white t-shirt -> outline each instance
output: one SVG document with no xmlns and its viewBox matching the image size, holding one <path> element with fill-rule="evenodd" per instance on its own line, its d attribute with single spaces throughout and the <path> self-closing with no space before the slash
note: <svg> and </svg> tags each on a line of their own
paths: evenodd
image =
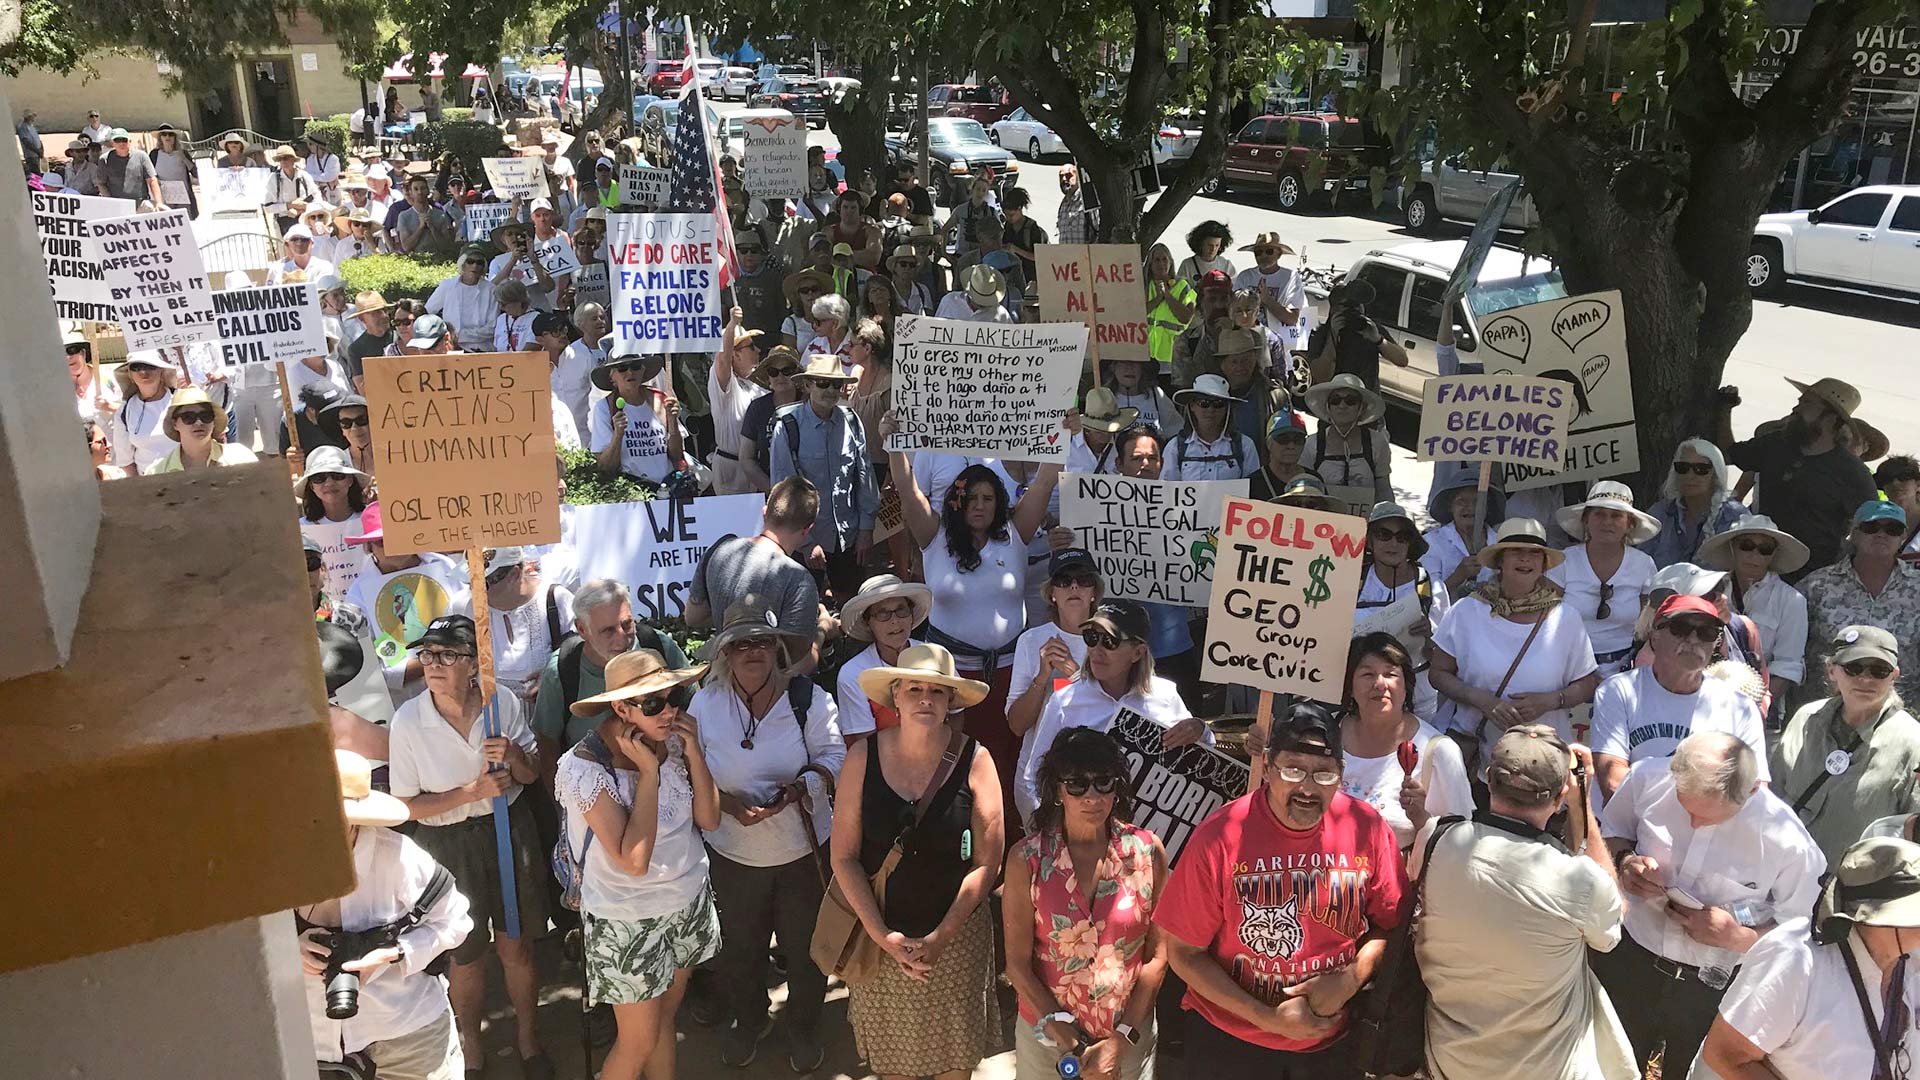
<svg viewBox="0 0 1920 1080">
<path fill-rule="evenodd" d="M 1490 692 L 1496 690 L 1535 627 L 1494 616 L 1486 602 L 1469 595 L 1452 606 L 1445 619 L 1436 628 L 1434 643 L 1457 661 L 1459 678 L 1470 686 Z M 1539 630 L 1501 695 L 1509 699 L 1520 693 L 1556 692 L 1595 670 L 1596 665 L 1583 622 L 1562 603 L 1546 612 Z M 1571 710 L 1553 710 L 1540 715 L 1538 722 L 1552 726 L 1563 740 L 1573 742 Z M 1483 719 L 1479 710 L 1464 703 L 1456 703 L 1455 728 L 1473 733 Z"/>
<path fill-rule="evenodd" d="M 1283 266 L 1277 267 L 1272 273 L 1263 273 L 1256 265 L 1238 273 L 1233 282 L 1235 289 L 1259 289 L 1263 284 L 1271 290 L 1281 303 L 1298 311 L 1299 316 L 1295 324 L 1289 325 L 1280 321 L 1279 317 L 1262 308 L 1256 312 L 1260 325 L 1280 335 L 1289 349 L 1303 349 L 1307 347 L 1311 309 L 1306 302 L 1303 279 L 1296 269 Z"/>
<path fill-rule="evenodd" d="M 576 432 L 590 428 L 590 409 L 595 388 L 591 381 L 591 370 L 604 358 L 604 354 L 582 339 L 571 343 L 566 347 L 552 371 L 551 388 L 573 418 Z"/>
<path fill-rule="evenodd" d="M 1751 747 L 1758 761 L 1758 779 L 1770 780 L 1762 721 L 1753 701 L 1727 681 L 1710 676 L 1703 678 L 1699 691 L 1690 695 L 1674 694 L 1660 685 L 1650 664 L 1607 678 L 1600 685 L 1593 701 L 1591 739 L 1592 753 L 1623 759 L 1629 763 L 1670 758 L 1680 741 L 1694 732 L 1717 731 L 1733 734 Z"/>
<path fill-rule="evenodd" d="M 453 328 L 459 350 L 470 352 L 489 352 L 493 350 L 494 320 L 500 309 L 494 299 L 492 283 L 486 277 L 472 285 L 464 284 L 457 275 L 441 281 L 425 303 L 426 311 L 443 317 Z"/>
<path fill-rule="evenodd" d="M 997 649 L 1015 640 L 1025 625 L 1026 546 L 1009 523 L 1006 540 L 990 540 L 980 554 L 980 564 L 971 571 L 962 573 L 949 546 L 944 528 L 938 529 L 932 542 L 924 550 L 925 579 L 933 594 L 929 623 L 951 637 L 983 649 Z M 974 672 L 982 671 L 980 657 L 956 652 L 955 659 L 958 669 Z M 997 666 L 1006 667 L 1012 663 L 1011 655 L 1001 657 Z"/>
<path fill-rule="evenodd" d="M 994 305 L 982 310 L 974 309 L 964 290 L 956 290 L 947 294 L 939 303 L 936 310 L 936 317 L 966 321 L 1005 323 L 1013 323 L 1017 321 L 1004 305 Z"/>
<path fill-rule="evenodd" d="M 640 404 L 629 400 L 625 407 L 627 420 L 622 449 L 622 472 L 661 482 L 674 470 L 667 451 L 667 429 L 652 407 L 652 395 L 648 394 Z M 609 395 L 591 408 L 589 449 L 597 455 L 612 444 L 612 406 L 615 399 Z"/>
<path fill-rule="evenodd" d="M 114 415 L 109 435 L 111 446 L 111 464 L 118 466 L 134 465 L 142 473 L 149 466 L 163 459 L 179 445 L 164 434 L 162 424 L 171 403 L 172 391 L 168 390 L 160 398 L 150 401 L 134 396 L 128 397 Z"/>
<path fill-rule="evenodd" d="M 1016 641 L 1007 700 L 1009 704 L 1027 692 L 1041 668 L 1040 649 L 1048 641 L 1058 637 L 1066 646 L 1075 664 L 1085 664 L 1087 647 L 1080 633 L 1065 630 L 1053 622 L 1034 626 L 1024 631 Z M 1018 761 L 1025 762 L 1029 756 L 1038 724 L 1038 716 L 1024 735 Z M 1041 706 L 1043 712 L 1046 704 L 1044 699 Z"/>
<path fill-rule="evenodd" d="M 740 451 L 741 429 L 747 407 L 757 398 L 764 395 L 769 391 L 750 380 L 736 375 L 730 378 L 724 391 L 720 386 L 716 375 L 717 365 L 724 362 L 717 357 L 707 373 L 707 390 L 715 432 L 715 445 L 720 449 L 737 456 Z"/>
<path fill-rule="evenodd" d="M 709 684 L 698 691 L 686 711 L 696 721 L 703 750 L 717 787 L 752 805 L 764 805 L 782 786 L 792 782 L 808 764 L 820 765 L 838 777 L 846 752 L 833 696 L 814 686 L 803 731 L 785 690 L 756 724 L 740 695 L 730 682 Z M 809 856 L 810 848 L 797 807 L 791 806 L 749 828 L 723 813 L 718 828 L 705 835 L 713 850 L 738 864 L 773 868 Z M 832 812 L 819 776 L 809 773 L 804 778 L 811 795 L 815 839 L 824 845 L 830 833 Z"/>
<path fill-rule="evenodd" d="M 848 737 L 874 732 L 877 728 L 873 702 L 859 686 L 859 676 L 868 670 L 885 665 L 878 652 L 877 645 L 870 645 L 840 667 L 836 682 L 836 698 L 839 711 L 839 724 L 842 735 Z M 924 643 L 910 638 L 903 649 Z"/>
<path fill-rule="evenodd" d="M 555 646 L 548 622 L 547 598 L 552 595 L 562 634 L 574 624 L 573 595 L 565 587 L 545 581 L 529 602 L 510 610 L 489 609 L 496 679 L 501 688 L 527 696 L 537 689 L 542 672 Z"/>
<path fill-rule="evenodd" d="M 373 565 L 366 546 L 346 543 L 346 537 L 361 535 L 364 531 L 361 512 L 354 512 L 342 521 L 336 522 L 324 519 L 316 522 L 301 518 L 299 524 L 302 535 L 318 542 L 326 567 L 325 594 L 336 599 L 344 599 L 352 585 L 364 569 Z"/>
<path fill-rule="evenodd" d="M 491 346 L 491 352 L 516 352 L 525 350 L 537 344 L 532 328 L 534 320 L 542 313 L 538 308 L 531 306 L 517 317 L 500 310 L 494 317 Z"/>
<path fill-rule="evenodd" d="M 1038 784 L 1040 765 L 1058 734 L 1070 728 L 1085 727 L 1107 732 L 1120 711 L 1127 710 L 1168 728 L 1193 715 L 1172 682 L 1155 675 L 1145 692 L 1130 691 L 1116 701 L 1087 672 L 1051 697 L 1044 706 L 1016 765 L 1014 799 L 1022 820 L 1031 821 L 1041 799 Z M 1209 746 L 1215 742 L 1211 729 L 1205 729 L 1201 742 Z"/>
<path fill-rule="evenodd" d="M 1626 548 L 1620 565 L 1608 581 L 1612 588 L 1608 598 L 1609 617 L 1603 621 L 1596 617 L 1601 598 L 1601 583 L 1590 563 L 1586 544 L 1580 543 L 1566 549 L 1564 563 L 1547 571 L 1545 576 L 1563 589 L 1566 595 L 1563 604 L 1579 612 L 1585 621 L 1594 652 L 1598 655 L 1614 654 L 1632 648 L 1635 621 L 1639 615 L 1641 596 L 1650 585 L 1656 568 L 1651 557 L 1631 546 Z M 1622 670 L 1627 657 L 1612 665 L 1612 671 Z"/>
<path fill-rule="evenodd" d="M 402 799 L 454 790 L 478 778 L 487 767 L 481 745 L 488 736 L 484 717 L 476 719 L 464 739 L 434 706 L 431 693 L 423 693 L 397 707 L 389 728 L 389 786 L 392 794 Z M 530 756 L 537 752 L 535 737 L 525 718 L 525 708 L 516 695 L 501 693 L 494 696 L 500 734 L 519 745 Z M 419 820 L 423 826 L 443 826 L 493 814 L 492 800 L 477 800 Z M 524 789 L 513 783 L 505 794 L 510 805 Z"/>
<path fill-rule="evenodd" d="M 283 365 L 287 378 L 289 390 L 297 402 L 301 390 L 315 382 L 328 381 L 344 390 L 352 390 L 352 382 L 344 367 L 335 359 L 329 357 L 324 360 L 325 371 L 316 371 L 306 363 L 298 361 L 286 362 Z"/>
<path fill-rule="evenodd" d="M 1416 770 L 1427 789 L 1426 808 L 1430 818 L 1472 814 L 1476 807 L 1458 744 L 1421 720 L 1411 741 L 1420 755 Z M 1397 843 L 1404 851 L 1412 842 L 1416 832 L 1400 801 L 1400 791 L 1407 775 L 1400 765 L 1397 750 L 1380 757 L 1360 757 L 1350 751 L 1344 754 L 1341 788 L 1349 797 L 1371 805 L 1394 830 Z"/>
<path fill-rule="evenodd" d="M 1466 541 L 1452 524 L 1434 526 L 1422 534 L 1429 548 L 1419 561 L 1432 577 L 1437 588 L 1444 588 L 1447 579 L 1468 555 Z M 1495 575 L 1492 569 L 1482 569 L 1471 580 L 1490 581 Z M 1495 543 L 1495 533 L 1488 528 L 1483 546 Z"/>
<path fill-rule="evenodd" d="M 636 793 L 637 771 L 606 768 L 574 751 L 563 754 L 556 766 L 555 795 L 566 814 L 567 841 L 577 857 L 582 851 L 580 893 L 582 911 L 600 918 L 630 921 L 659 917 L 681 910 L 694 900 L 706 885 L 708 874 L 707 852 L 693 821 L 693 800 L 690 776 L 679 736 L 669 737 L 667 760 L 660 765 L 656 835 L 645 875 L 635 876 L 616 865 L 608 853 L 607 838 L 596 835 L 589 840 L 586 813 L 601 796 L 610 796 L 630 814 Z"/>
<path fill-rule="evenodd" d="M 269 270 L 268 284 L 281 284 L 290 273 L 304 272 L 306 281 L 316 283 L 324 278 L 336 275 L 337 270 L 334 264 L 317 256 L 310 256 L 305 267 L 299 265 L 290 257 L 273 264 Z"/>
<path fill-rule="evenodd" d="M 1434 723 L 1440 704 L 1437 692 L 1433 690 L 1429 676 L 1430 664 L 1423 655 L 1428 639 L 1402 635 L 1399 641 L 1411 653 L 1415 668 L 1415 685 L 1411 705 L 1415 714 L 1424 722 Z M 1381 582 L 1376 568 L 1370 566 L 1364 575 L 1357 600 L 1356 617 L 1361 618 L 1417 592 L 1418 576 L 1390 589 Z M 1431 627 L 1438 628 L 1453 603 L 1443 584 L 1433 580 L 1429 573 L 1429 603 L 1427 619 Z"/>
</svg>

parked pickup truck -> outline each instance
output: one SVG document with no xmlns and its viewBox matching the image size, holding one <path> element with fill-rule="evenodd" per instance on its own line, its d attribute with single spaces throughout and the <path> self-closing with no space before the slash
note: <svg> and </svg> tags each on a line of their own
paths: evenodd
<svg viewBox="0 0 1920 1080">
<path fill-rule="evenodd" d="M 1459 155 L 1424 165 L 1420 177 L 1407 192 L 1402 204 L 1405 223 L 1410 232 L 1429 236 L 1442 219 L 1473 223 L 1480 219 L 1493 196 L 1508 184 L 1519 182 L 1520 177 L 1502 162 L 1487 170 L 1472 169 Z M 1509 209 L 1502 223 L 1505 229 L 1528 229 L 1538 224 L 1538 216 L 1530 196 L 1522 192 Z"/>
<path fill-rule="evenodd" d="M 1747 279 L 1755 293 L 1776 293 L 1789 280 L 1811 285 L 1920 301 L 1920 185 L 1902 186 L 1878 185 L 1858 188 L 1815 209 L 1762 215 L 1758 221 L 1747 264 Z"/>
</svg>

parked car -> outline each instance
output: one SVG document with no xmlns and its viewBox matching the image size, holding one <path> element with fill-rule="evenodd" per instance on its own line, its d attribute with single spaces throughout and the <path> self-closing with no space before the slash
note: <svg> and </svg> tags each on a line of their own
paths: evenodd
<svg viewBox="0 0 1920 1080">
<path fill-rule="evenodd" d="M 758 90 L 759 81 L 752 69 L 741 67 L 726 67 L 723 71 L 714 91 L 716 97 L 723 100 L 737 100 L 745 102 Z"/>
<path fill-rule="evenodd" d="M 1478 170 L 1470 168 L 1462 156 L 1457 155 L 1441 161 L 1424 163 L 1420 177 L 1407 192 L 1401 204 L 1408 231 L 1421 235 L 1430 234 L 1442 219 L 1476 223 L 1485 211 L 1494 195 L 1509 184 L 1519 182 L 1521 178 L 1503 162 L 1496 162 L 1492 169 Z M 1532 198 L 1523 191 L 1510 207 L 1502 222 L 1503 228 L 1528 229 L 1538 224 L 1538 216 Z"/>
<path fill-rule="evenodd" d="M 1815 209 L 1761 215 L 1746 265 L 1749 284 L 1757 294 L 1776 292 L 1789 280 L 1821 287 L 1920 300 L 1920 185 L 1860 187 Z"/>
<path fill-rule="evenodd" d="M 928 90 L 928 110 L 931 115 L 960 116 L 974 119 L 984 126 L 1002 118 L 1014 109 L 1014 104 L 1002 88 L 975 84 L 937 84 Z"/>
<path fill-rule="evenodd" d="M 1203 133 L 1204 123 L 1200 118 L 1191 114 L 1177 114 L 1166 119 L 1156 133 L 1153 153 L 1155 163 L 1183 162 L 1191 158 Z"/>
<path fill-rule="evenodd" d="M 803 118 L 810 127 L 822 127 L 825 121 L 819 83 L 811 78 L 777 77 L 763 82 L 761 90 L 749 99 L 749 107 L 783 109 Z"/>
<path fill-rule="evenodd" d="M 1064 143 L 1047 123 L 1031 114 L 1025 107 L 1018 107 L 1006 116 L 988 126 L 990 140 L 995 144 L 1016 152 L 1024 150 L 1030 160 L 1038 161 L 1043 154 L 1064 154 L 1068 152 Z"/>
<path fill-rule="evenodd" d="M 664 164 L 668 159 L 668 148 L 677 126 L 679 101 L 671 99 L 659 99 L 648 105 L 640 115 L 637 134 L 646 155 L 656 165 Z"/>
<path fill-rule="evenodd" d="M 717 58 L 702 58 L 695 61 L 697 86 L 704 92 L 717 94 L 727 65 L 725 61 Z"/>
<path fill-rule="evenodd" d="M 970 174 L 985 169 L 992 173 L 998 190 L 1003 192 L 1017 183 L 1019 165 L 1008 151 L 992 143 L 979 122 L 962 117 L 932 117 L 928 124 L 928 154 L 932 165 L 929 192 L 937 205 L 953 205 L 965 199 Z M 916 124 L 903 139 L 888 138 L 889 158 L 896 166 L 903 162 L 919 163 L 920 133 Z"/>
<path fill-rule="evenodd" d="M 1301 209 L 1311 198 L 1337 202 L 1341 196 L 1358 197 L 1368 192 L 1370 169 L 1388 164 L 1389 147 L 1365 122 L 1333 113 L 1296 113 L 1260 116 L 1248 122 L 1228 143 L 1220 174 L 1202 186 L 1202 195 L 1233 188 L 1271 190 L 1280 209 L 1291 212 Z"/>
<path fill-rule="evenodd" d="M 762 63 L 757 70 L 757 78 L 763 82 L 781 78 L 790 78 L 813 79 L 815 74 L 811 66 L 806 64 L 786 64 Z"/>
<path fill-rule="evenodd" d="M 684 60 L 658 60 L 656 69 L 647 79 L 645 85 L 647 92 L 659 95 L 670 95 L 678 93 L 682 85 Z"/>
</svg>

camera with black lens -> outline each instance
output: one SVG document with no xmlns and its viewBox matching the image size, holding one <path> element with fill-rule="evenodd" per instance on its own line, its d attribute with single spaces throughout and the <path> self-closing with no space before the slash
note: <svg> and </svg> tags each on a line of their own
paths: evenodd
<svg viewBox="0 0 1920 1080">
<path fill-rule="evenodd" d="M 358 972 L 344 970 L 342 965 L 357 960 L 373 951 L 397 945 L 398 937 L 389 924 L 362 931 L 331 930 L 315 939 L 330 949 L 322 977 L 325 993 L 325 1008 L 328 1019 L 343 1020 L 357 1015 L 361 979 Z"/>
</svg>

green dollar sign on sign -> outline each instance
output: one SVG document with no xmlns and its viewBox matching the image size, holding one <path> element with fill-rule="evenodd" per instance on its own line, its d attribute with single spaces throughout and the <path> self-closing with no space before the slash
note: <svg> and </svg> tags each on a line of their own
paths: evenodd
<svg viewBox="0 0 1920 1080">
<path fill-rule="evenodd" d="M 1317 558 L 1309 565 L 1308 570 L 1311 580 L 1303 592 L 1303 600 L 1309 607 L 1316 607 L 1331 596 L 1331 590 L 1325 579 L 1326 575 L 1332 571 L 1334 564 L 1331 558 L 1323 554 Z"/>
</svg>

